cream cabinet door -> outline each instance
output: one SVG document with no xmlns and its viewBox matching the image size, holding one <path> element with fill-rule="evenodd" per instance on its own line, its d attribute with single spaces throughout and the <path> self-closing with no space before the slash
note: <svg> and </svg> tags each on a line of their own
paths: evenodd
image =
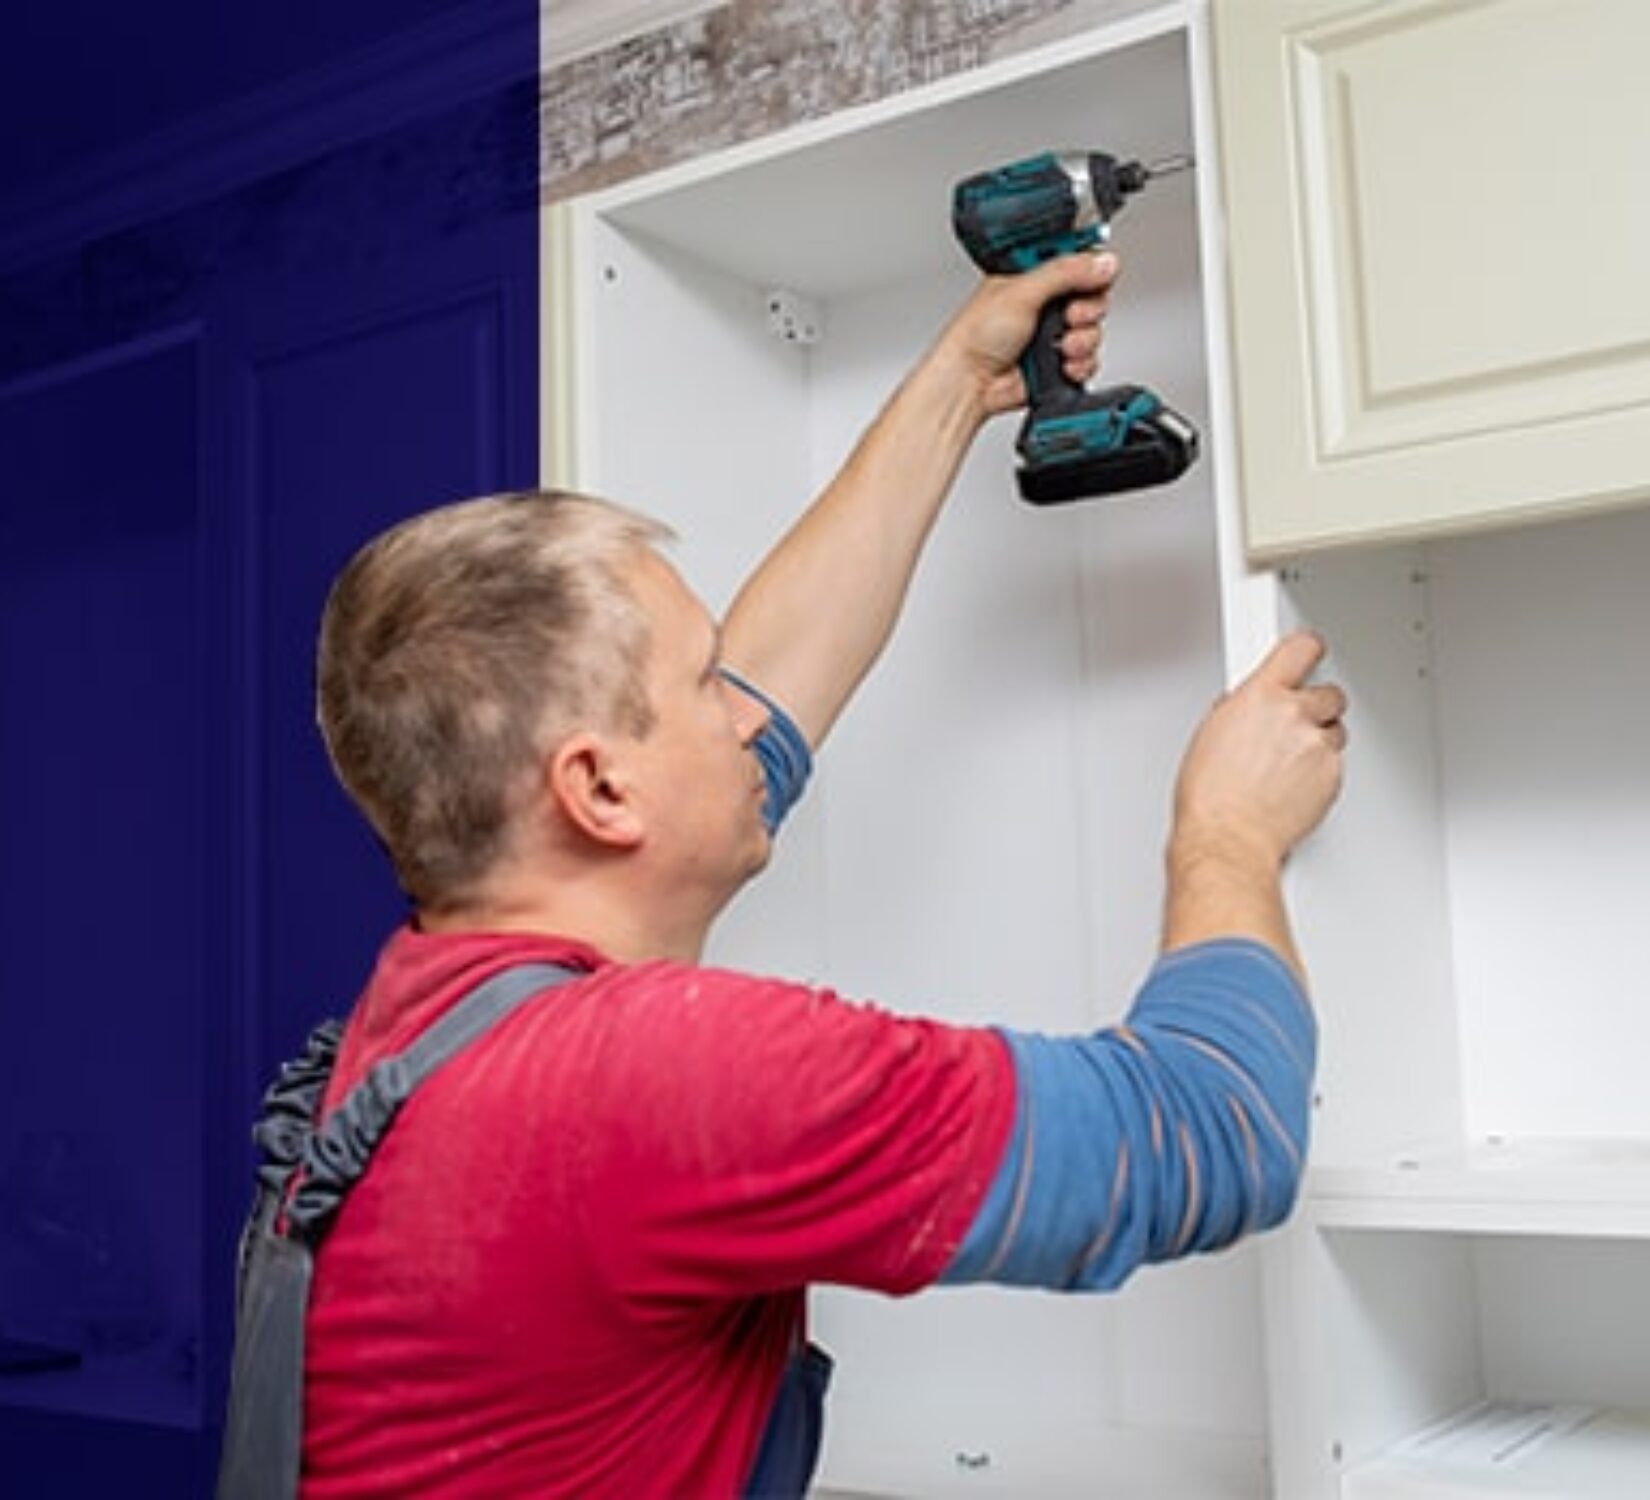
<svg viewBox="0 0 1650 1500">
<path fill-rule="evenodd" d="M 1442 533 L 1644 501 L 1650 494 L 1650 94 L 1650 3 L 1625 0 L 1214 0 L 1215 63 L 1228 238 L 1239 437 L 1249 552 L 1260 559 L 1346 541 Z"/>
</svg>

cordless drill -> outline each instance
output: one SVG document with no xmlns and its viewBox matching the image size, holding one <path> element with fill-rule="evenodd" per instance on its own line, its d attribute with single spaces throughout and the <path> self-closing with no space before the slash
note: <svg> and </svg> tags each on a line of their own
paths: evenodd
<svg viewBox="0 0 1650 1500">
<path fill-rule="evenodd" d="M 1198 455 L 1198 435 L 1193 425 L 1144 387 L 1120 384 L 1092 392 L 1065 377 L 1059 345 L 1069 296 L 1048 303 L 1020 363 L 1028 394 L 1028 410 L 1015 444 L 1023 462 L 1016 476 L 1023 499 L 1044 506 L 1167 483 L 1182 474 Z M 986 274 L 1018 274 L 1060 255 L 1093 250 L 1109 240 L 1110 221 L 1128 199 L 1154 177 L 1191 165 L 1184 156 L 1149 166 L 1099 153 L 1048 153 L 964 179 L 953 191 L 953 229 L 967 253 Z"/>
</svg>

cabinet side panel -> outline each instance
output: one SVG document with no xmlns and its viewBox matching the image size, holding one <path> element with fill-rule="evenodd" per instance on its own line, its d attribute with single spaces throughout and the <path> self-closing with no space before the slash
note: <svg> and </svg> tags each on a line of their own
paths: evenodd
<svg viewBox="0 0 1650 1500">
<path fill-rule="evenodd" d="M 1320 1108 L 1315 1119 L 1315 1160 L 1328 1161 L 1382 1155 L 1419 1142 L 1457 1139 L 1461 1129 L 1460 1064 L 1436 749 L 1426 588 L 1418 554 L 1400 549 L 1319 559 L 1286 571 L 1288 600 L 1302 623 L 1320 631 L 1330 647 L 1323 675 L 1342 684 L 1348 693 L 1350 741 L 1343 794 L 1324 825 L 1293 857 L 1291 890 L 1298 937 L 1312 980 L 1321 1023 Z"/>
</svg>

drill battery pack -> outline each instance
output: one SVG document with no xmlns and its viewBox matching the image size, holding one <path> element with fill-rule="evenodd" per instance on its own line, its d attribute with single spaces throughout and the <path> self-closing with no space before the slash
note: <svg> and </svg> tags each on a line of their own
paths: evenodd
<svg viewBox="0 0 1650 1500">
<path fill-rule="evenodd" d="M 1198 456 L 1198 433 L 1191 423 L 1150 391 L 1137 385 L 1119 385 L 1084 395 L 1078 403 L 1052 412 L 1029 411 L 1015 443 L 1023 462 L 1016 475 L 1022 499 L 1034 505 L 1056 505 L 1099 495 L 1118 494 L 1168 483 L 1182 475 Z"/>
</svg>

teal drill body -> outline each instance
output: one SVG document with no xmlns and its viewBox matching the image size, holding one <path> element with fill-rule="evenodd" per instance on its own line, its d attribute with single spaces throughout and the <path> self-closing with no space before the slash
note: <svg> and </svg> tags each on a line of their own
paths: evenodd
<svg viewBox="0 0 1650 1500">
<path fill-rule="evenodd" d="M 960 239 L 978 266 L 992 274 L 1011 274 L 1030 270 L 1052 257 L 1094 249 L 1104 242 L 1110 224 L 1097 216 L 1079 223 L 1070 175 L 1055 153 L 1045 154 L 967 179 L 957 187 L 953 218 Z"/>
<path fill-rule="evenodd" d="M 1064 377 L 1059 346 L 1065 323 L 1064 299 L 1044 308 L 1036 333 L 1021 360 L 1028 396 L 1028 413 L 1016 443 L 1023 462 L 1018 475 L 1021 494 L 1032 503 L 1049 504 L 1165 483 L 1181 474 L 1197 456 L 1197 434 L 1191 424 L 1142 386 L 1116 386 L 1092 392 Z M 1153 174 L 1139 162 L 1125 162 L 1099 152 L 1040 155 L 966 179 L 955 187 L 952 222 L 959 241 L 981 270 L 994 275 L 1020 274 L 1058 256 L 1095 251 L 1108 240 L 1111 220 L 1129 196 L 1143 187 Z"/>
</svg>

